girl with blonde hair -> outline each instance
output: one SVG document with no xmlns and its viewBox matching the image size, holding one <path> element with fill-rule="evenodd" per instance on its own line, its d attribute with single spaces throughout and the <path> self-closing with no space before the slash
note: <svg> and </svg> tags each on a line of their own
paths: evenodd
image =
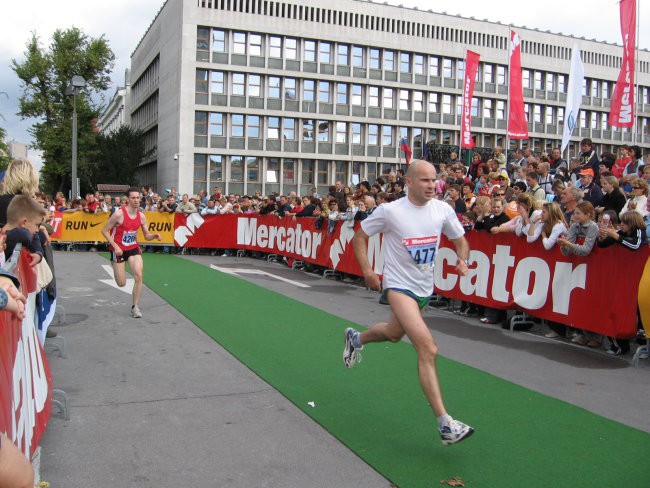
<svg viewBox="0 0 650 488">
<path fill-rule="evenodd" d="M 542 243 L 545 249 L 550 250 L 556 244 L 557 240 L 560 236 L 566 235 L 567 231 L 567 225 L 561 207 L 556 202 L 544 202 L 542 208 L 542 212 L 539 220 L 530 225 L 527 237 L 529 243 L 536 241 L 542 235 Z"/>
</svg>

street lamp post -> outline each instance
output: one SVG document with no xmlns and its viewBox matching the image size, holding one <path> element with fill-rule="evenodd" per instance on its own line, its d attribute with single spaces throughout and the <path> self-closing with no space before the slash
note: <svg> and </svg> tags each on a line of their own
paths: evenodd
<svg viewBox="0 0 650 488">
<path fill-rule="evenodd" d="M 79 196 L 79 189 L 77 186 L 77 126 L 76 99 L 77 94 L 86 86 L 86 81 L 82 76 L 74 75 L 66 88 L 65 94 L 69 96 L 73 96 L 73 106 L 72 129 L 72 171 L 71 198 L 73 199 Z"/>
</svg>

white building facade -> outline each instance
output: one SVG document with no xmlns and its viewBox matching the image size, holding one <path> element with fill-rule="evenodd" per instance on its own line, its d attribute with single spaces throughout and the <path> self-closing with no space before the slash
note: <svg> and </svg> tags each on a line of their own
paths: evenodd
<svg viewBox="0 0 650 488">
<path fill-rule="evenodd" d="M 482 55 L 472 108 L 472 131 L 478 147 L 515 146 L 521 141 L 506 141 L 509 26 L 500 24 L 358 0 L 332 0 L 325 6 L 312 0 L 167 0 L 134 52 L 131 61 L 131 98 L 127 107 L 133 127 L 144 131 L 147 148 L 156 149 L 150 160 L 141 166 L 140 181 L 160 189 L 173 186 L 188 194 L 218 186 L 228 193 L 246 194 L 295 191 L 306 195 L 314 185 L 322 190 L 338 180 L 348 183 L 374 179 L 403 163 L 399 140 L 406 137 L 415 158 L 422 156 L 423 141 L 458 145 L 465 53 L 468 48 Z M 560 145 L 572 46 L 578 44 L 585 66 L 582 109 L 569 150 L 574 155 L 580 138 L 590 137 L 600 150 L 613 150 L 624 143 L 650 147 L 650 52 L 638 50 L 636 124 L 634 130 L 616 130 L 607 124 L 607 113 L 622 59 L 622 48 L 616 45 L 513 26 L 521 38 L 525 105 L 529 123 L 529 144 L 537 153 Z"/>
</svg>

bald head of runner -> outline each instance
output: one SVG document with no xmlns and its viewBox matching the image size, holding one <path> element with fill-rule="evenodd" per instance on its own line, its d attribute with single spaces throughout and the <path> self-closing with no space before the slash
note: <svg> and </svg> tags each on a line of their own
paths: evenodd
<svg viewBox="0 0 650 488">
<path fill-rule="evenodd" d="M 408 198 L 413 203 L 420 206 L 424 205 L 435 196 L 435 191 L 436 171 L 434 165 L 425 160 L 416 160 L 410 164 L 405 176 L 406 184 L 408 188 Z"/>
</svg>

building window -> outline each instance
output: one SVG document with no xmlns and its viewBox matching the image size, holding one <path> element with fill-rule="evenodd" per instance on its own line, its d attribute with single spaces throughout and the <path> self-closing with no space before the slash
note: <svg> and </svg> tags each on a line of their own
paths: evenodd
<svg viewBox="0 0 650 488">
<path fill-rule="evenodd" d="M 497 119 L 504 120 L 505 120 L 505 102 L 501 100 L 498 100 L 497 103 L 496 111 Z"/>
<path fill-rule="evenodd" d="M 399 106 L 400 110 L 409 110 L 411 109 L 410 102 L 410 95 L 409 90 L 400 89 L 399 92 L 400 99 L 399 102 Z"/>
<path fill-rule="evenodd" d="M 443 94 L 443 104 L 442 108 L 443 110 L 443 114 L 447 114 L 451 115 L 454 113 L 453 110 L 453 102 L 452 97 L 451 95 Z"/>
<path fill-rule="evenodd" d="M 243 156 L 231 156 L 230 167 L 230 180 L 234 182 L 243 182 L 244 171 L 243 164 Z"/>
<path fill-rule="evenodd" d="M 198 95 L 198 93 L 207 94 L 208 92 L 208 70 L 201 69 L 196 69 L 195 91 Z"/>
<path fill-rule="evenodd" d="M 285 38 L 284 55 L 285 59 L 292 60 L 297 60 L 298 58 L 297 40 L 294 38 Z"/>
<path fill-rule="evenodd" d="M 558 80 L 558 92 L 562 93 L 566 93 L 567 91 L 567 76 L 562 74 L 559 74 L 557 78 Z"/>
<path fill-rule="evenodd" d="M 352 144 L 362 144 L 361 133 L 361 124 L 359 123 L 352 123 L 351 126 L 351 140 Z"/>
<path fill-rule="evenodd" d="M 431 56 L 429 59 L 429 75 L 432 76 L 440 76 L 440 58 L 436 56 Z"/>
<path fill-rule="evenodd" d="M 302 138 L 306 141 L 313 141 L 314 139 L 314 129 L 313 120 L 309 119 L 304 119 L 303 122 Z"/>
<path fill-rule="evenodd" d="M 392 126 L 382 126 L 382 144 L 384 147 L 388 147 L 393 146 L 393 130 Z"/>
<path fill-rule="evenodd" d="M 318 172 L 317 175 L 318 185 L 326 185 L 328 182 L 328 162 L 326 161 L 319 160 L 317 163 Z"/>
<path fill-rule="evenodd" d="M 269 39 L 269 56 L 273 58 L 282 58 L 282 38 L 277 36 L 271 36 Z"/>
<path fill-rule="evenodd" d="M 278 158 L 269 158 L 267 162 L 266 175 L 266 182 L 271 183 L 279 183 L 279 174 L 280 164 Z"/>
<path fill-rule="evenodd" d="M 375 69 L 381 69 L 381 53 L 379 49 L 371 48 L 369 52 L 370 56 L 370 68 Z"/>
<path fill-rule="evenodd" d="M 483 99 L 483 116 L 484 118 L 493 119 L 494 117 L 494 109 L 493 100 L 489 99 Z"/>
<path fill-rule="evenodd" d="M 316 41 L 306 40 L 304 44 L 304 50 L 303 57 L 304 61 L 311 62 L 316 62 Z"/>
<path fill-rule="evenodd" d="M 232 73 L 232 80 L 231 95 L 238 95 L 242 96 L 245 95 L 245 75 L 242 73 Z"/>
<path fill-rule="evenodd" d="M 362 86 L 357 84 L 353 84 L 351 88 L 351 97 L 352 105 L 359 106 L 363 106 L 362 90 Z"/>
<path fill-rule="evenodd" d="M 390 109 L 394 108 L 393 88 L 384 88 L 383 91 L 383 107 L 389 109 Z"/>
<path fill-rule="evenodd" d="M 546 124 L 553 124 L 554 122 L 554 114 L 555 112 L 553 108 L 554 107 L 548 106 L 546 108 Z"/>
<path fill-rule="evenodd" d="M 330 103 L 330 83 L 327 81 L 319 81 L 318 86 L 319 96 L 318 94 L 319 100 L 319 102 L 324 103 Z"/>
<path fill-rule="evenodd" d="M 456 79 L 461 80 L 463 80 L 465 75 L 465 61 L 463 60 L 457 60 L 456 63 Z"/>
<path fill-rule="evenodd" d="M 206 136 L 208 133 L 208 129 L 207 125 L 208 121 L 208 113 L 204 112 L 196 111 L 195 114 L 195 127 L 194 134 L 198 136 L 203 135 L 201 136 Z"/>
<path fill-rule="evenodd" d="M 210 87 L 211 93 L 216 94 L 221 94 L 225 93 L 224 72 L 218 71 L 212 71 L 211 74 Z"/>
<path fill-rule="evenodd" d="M 199 190 L 206 188 L 206 183 L 207 171 L 206 164 L 207 156 L 204 154 L 194 154 L 194 193 L 198 193 Z"/>
<path fill-rule="evenodd" d="M 363 47 L 357 46 L 353 46 L 352 51 L 352 58 L 353 66 L 356 67 L 364 67 L 364 51 Z"/>
<path fill-rule="evenodd" d="M 231 118 L 231 137 L 244 137 L 244 115 L 238 114 L 233 114 Z"/>
<path fill-rule="evenodd" d="M 314 160 L 302 160 L 302 183 L 312 185 L 314 184 Z"/>
<path fill-rule="evenodd" d="M 368 145 L 374 145 L 374 146 L 378 145 L 379 127 L 378 125 L 377 125 L 372 124 L 368 125 Z"/>
<path fill-rule="evenodd" d="M 320 63 L 331 64 L 331 44 L 326 42 L 319 42 L 319 59 Z"/>
<path fill-rule="evenodd" d="M 506 85 L 507 72 L 507 68 L 504 66 L 497 66 L 497 83 L 501 85 Z"/>
<path fill-rule="evenodd" d="M 296 140 L 296 120 L 293 118 L 285 118 L 283 121 L 284 128 L 283 126 L 284 131 L 283 132 L 285 140 Z"/>
<path fill-rule="evenodd" d="M 279 139 L 280 127 L 280 117 L 268 117 L 267 122 L 267 139 Z"/>
<path fill-rule="evenodd" d="M 258 34 L 249 34 L 249 54 L 253 56 L 262 56 L 262 36 Z"/>
<path fill-rule="evenodd" d="M 343 122 L 336 122 L 336 142 L 339 143 L 347 143 L 347 123 Z"/>
<path fill-rule="evenodd" d="M 197 27 L 197 33 L 196 50 L 205 52 L 209 51 L 209 45 L 210 29 L 205 27 Z"/>
<path fill-rule="evenodd" d="M 453 76 L 453 60 L 449 58 L 443 58 L 443 77 L 446 78 L 452 78 Z"/>
<path fill-rule="evenodd" d="M 401 53 L 400 54 L 400 72 L 403 73 L 410 73 L 411 71 L 411 57 L 410 53 L 407 53 L 403 52 Z"/>
<path fill-rule="evenodd" d="M 384 53 L 383 59 L 384 57 L 384 70 L 389 71 L 395 71 L 395 52 L 393 51 L 388 50 L 384 50 L 383 55 Z"/>
<path fill-rule="evenodd" d="M 280 89 L 281 81 L 280 77 L 272 76 L 268 78 L 268 97 L 276 99 L 280 98 Z"/>
<path fill-rule="evenodd" d="M 298 99 L 296 94 L 297 92 L 296 83 L 297 83 L 295 78 L 284 78 L 284 91 L 285 99 L 294 100 Z"/>
<path fill-rule="evenodd" d="M 212 29 L 212 52 L 226 52 L 226 42 L 225 31 L 216 29 Z"/>
<path fill-rule="evenodd" d="M 471 109 L 471 116 L 474 117 L 478 117 L 479 115 L 479 99 L 474 97 L 472 98 Z"/>
<path fill-rule="evenodd" d="M 260 178 L 260 166 L 259 157 L 249 156 L 246 159 L 247 181 L 252 182 L 258 182 Z"/>
<path fill-rule="evenodd" d="M 378 107 L 380 106 L 379 95 L 379 87 L 375 86 L 371 86 L 369 87 L 368 88 L 368 103 L 370 107 Z"/>
<path fill-rule="evenodd" d="M 425 73 L 425 59 L 423 55 L 417 54 L 413 56 L 413 73 L 417 75 L 424 75 Z"/>
<path fill-rule="evenodd" d="M 335 180 L 344 182 L 348 180 L 347 175 L 347 166 L 348 166 L 347 162 L 343 161 L 336 161 L 335 164 Z"/>
<path fill-rule="evenodd" d="M 292 159 L 283 159 L 283 182 L 286 184 L 295 184 L 295 161 Z"/>
<path fill-rule="evenodd" d="M 254 115 L 247 115 L 247 136 L 251 138 L 260 138 L 260 116 Z"/>
<path fill-rule="evenodd" d="M 540 71 L 535 71 L 534 74 L 534 88 L 537 90 L 543 90 L 544 88 L 544 82 L 542 74 Z"/>
<path fill-rule="evenodd" d="M 254 75 L 248 74 L 248 96 L 255 97 L 261 97 L 261 77 L 258 75 Z"/>
<path fill-rule="evenodd" d="M 484 64 L 483 69 L 483 78 L 484 82 L 489 83 L 494 83 L 494 66 L 491 64 Z"/>
<path fill-rule="evenodd" d="M 233 35 L 233 52 L 236 54 L 246 54 L 246 33 L 236 32 Z"/>
<path fill-rule="evenodd" d="M 424 110 L 424 96 L 423 92 L 419 91 L 413 91 L 412 96 L 412 106 L 413 110 L 419 112 L 423 112 Z"/>
<path fill-rule="evenodd" d="M 339 44 L 337 48 L 337 64 L 340 65 L 345 66 L 349 66 L 349 46 L 344 44 Z"/>
<path fill-rule="evenodd" d="M 531 83 L 532 83 L 531 75 L 531 71 L 527 69 L 522 69 L 522 84 L 523 88 L 530 88 L 532 87 Z"/>
<path fill-rule="evenodd" d="M 303 80 L 303 100 L 306 101 L 314 101 L 315 99 L 315 81 L 313 80 Z"/>
<path fill-rule="evenodd" d="M 209 121 L 210 131 L 210 136 L 223 136 L 224 134 L 223 117 L 223 113 L 210 113 Z"/>
<path fill-rule="evenodd" d="M 348 85 L 345 83 L 337 83 L 337 103 L 340 104 L 347 104 L 348 102 Z"/>
<path fill-rule="evenodd" d="M 318 142 L 330 142 L 330 122 L 321 120 L 318 123 Z"/>
<path fill-rule="evenodd" d="M 210 181 L 211 183 L 223 181 L 223 159 L 221 155 L 210 155 L 209 158 L 210 170 L 209 168 L 210 174 Z"/>
<path fill-rule="evenodd" d="M 440 97 L 438 93 L 429 93 L 429 112 L 437 114 L 440 113 L 440 108 L 439 97 Z"/>
<path fill-rule="evenodd" d="M 556 91 L 555 80 L 555 75 L 552 73 L 546 73 L 546 91 L 550 92 L 554 92 Z"/>
</svg>

